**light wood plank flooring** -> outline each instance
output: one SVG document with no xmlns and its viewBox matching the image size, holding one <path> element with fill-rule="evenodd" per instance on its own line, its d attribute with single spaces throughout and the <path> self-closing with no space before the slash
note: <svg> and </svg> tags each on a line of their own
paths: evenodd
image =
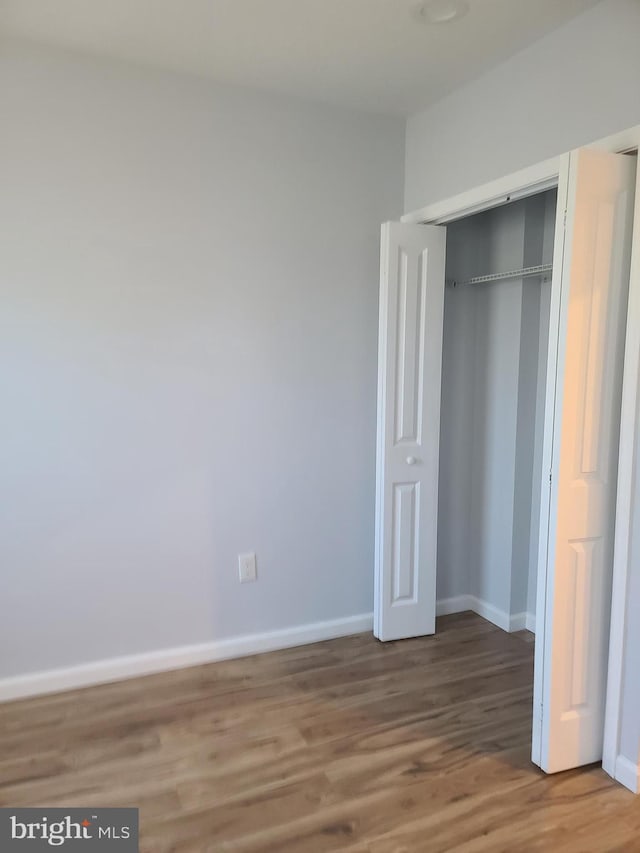
<svg viewBox="0 0 640 853">
<path fill-rule="evenodd" d="M 140 806 L 142 852 L 147 853 L 230 851 L 401 853 L 449 851 L 554 851 L 588 853 L 640 851 L 640 802 L 596 767 L 547 777 L 530 764 L 533 647 L 530 634 L 508 635 L 471 613 L 442 618 L 435 637 L 385 644 L 365 635 L 0 706 L 0 806 Z"/>
</svg>

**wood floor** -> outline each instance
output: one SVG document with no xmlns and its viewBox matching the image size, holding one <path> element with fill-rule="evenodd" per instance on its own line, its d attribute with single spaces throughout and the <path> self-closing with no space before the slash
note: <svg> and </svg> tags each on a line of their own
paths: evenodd
<svg viewBox="0 0 640 853">
<path fill-rule="evenodd" d="M 508 635 L 471 613 L 442 618 L 436 637 L 382 644 L 365 635 L 0 706 L 0 806 L 139 806 L 143 853 L 230 851 L 401 853 L 449 851 L 551 851 L 574 852 L 640 851 L 640 802 L 596 767 L 547 777 L 530 764 L 533 647 L 530 634 Z"/>
</svg>

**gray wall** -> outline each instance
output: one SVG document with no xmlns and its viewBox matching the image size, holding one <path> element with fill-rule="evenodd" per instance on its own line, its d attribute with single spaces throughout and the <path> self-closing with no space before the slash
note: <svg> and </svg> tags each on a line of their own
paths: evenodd
<svg viewBox="0 0 640 853">
<path fill-rule="evenodd" d="M 544 387 L 539 387 L 541 323 L 548 328 L 549 316 L 541 315 L 541 296 L 545 282 L 537 278 L 524 280 L 522 284 L 516 438 L 516 466 L 515 471 L 511 593 L 510 612 L 515 614 L 527 611 L 530 574 L 537 574 L 537 554 L 532 552 L 531 541 L 538 538 L 538 530 L 531 525 L 534 507 L 539 518 L 541 460 L 536 457 L 537 433 L 541 431 L 543 423 L 537 419 L 537 414 L 544 411 Z M 526 201 L 524 209 L 524 232 L 522 265 L 526 267 L 539 265 L 543 259 L 546 205 L 546 195 L 540 195 Z"/>
<path fill-rule="evenodd" d="M 514 508 L 514 490 L 516 481 L 518 392 L 521 336 L 522 280 L 508 280 L 478 286 L 476 300 L 476 348 L 473 362 L 474 378 L 473 460 L 471 484 L 472 516 L 470 557 L 472 561 L 471 593 L 505 613 L 510 613 Z M 485 213 L 489 222 L 488 265 L 485 270 L 476 270 L 475 275 L 520 268 L 523 259 L 525 203 L 518 203 Z"/>
<path fill-rule="evenodd" d="M 625 655 L 623 669 L 622 698 L 622 717 L 620 731 L 620 752 L 630 762 L 640 765 L 640 430 L 635 437 L 633 479 L 635 496 L 631 521 L 631 535 L 628 584 L 627 588 L 626 629 L 624 640 Z M 635 422 L 640 423 L 640 376 L 638 382 L 638 408 Z"/>
<path fill-rule="evenodd" d="M 447 287 L 445 291 L 442 377 L 438 520 L 437 600 L 470 594 L 470 568 L 469 564 L 471 509 L 470 474 L 473 462 L 474 376 L 472 366 L 475 361 L 476 335 L 476 290 L 466 287 Z M 446 275 L 450 279 L 465 280 L 487 265 L 487 217 L 476 217 L 455 223 L 447 229 Z"/>
<path fill-rule="evenodd" d="M 527 612 L 530 573 L 536 570 L 538 529 L 532 525 L 533 506 L 540 502 L 541 455 L 538 451 L 542 436 L 549 313 L 542 310 L 544 282 L 518 279 L 470 286 L 448 287 L 445 296 L 438 544 L 438 599 L 471 594 L 507 616 Z M 555 221 L 555 191 L 482 214 L 448 226 L 447 278 L 461 280 L 488 272 L 498 272 L 541 263 L 553 244 L 544 246 Z"/>
<path fill-rule="evenodd" d="M 640 31 L 640 3 L 635 0 L 606 0 L 424 112 L 408 119 L 405 183 L 405 211 L 409 211 L 613 133 L 640 123 L 640 51 L 637 44 Z"/>
<path fill-rule="evenodd" d="M 194 79 L 102 63 L 16 44 L 3 44 L 0 56 L 0 245 L 2 418 L 0 424 L 0 677 L 358 614 L 372 611 L 379 225 L 402 212 L 404 123 L 210 84 Z M 249 585 L 238 584 L 237 553 L 257 551 L 259 581 Z"/>
<path fill-rule="evenodd" d="M 541 472 L 544 429 L 544 404 L 546 392 L 547 369 L 550 317 L 551 277 L 547 277 L 539 285 L 538 360 L 536 398 L 534 445 L 533 468 L 534 472 Z M 535 476 L 532 479 L 532 495 L 531 499 L 529 572 L 526 611 L 534 616 L 536 612 L 537 582 L 537 570 L 540 523 L 540 478 Z M 545 193 L 544 227 L 542 253 L 542 262 L 546 264 L 553 262 L 553 253 L 556 219 L 557 191 Z"/>
</svg>

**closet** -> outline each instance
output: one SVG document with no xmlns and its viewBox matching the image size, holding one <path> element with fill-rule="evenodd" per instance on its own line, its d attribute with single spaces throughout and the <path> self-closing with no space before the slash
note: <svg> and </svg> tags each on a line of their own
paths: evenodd
<svg viewBox="0 0 640 853">
<path fill-rule="evenodd" d="M 537 568 L 540 495 L 552 266 L 557 194 L 556 189 L 451 223 L 447 228 L 441 397 L 437 547 L 437 600 L 440 613 L 468 607 L 506 630 L 534 629 Z"/>
<path fill-rule="evenodd" d="M 437 613 L 472 609 L 509 632 L 527 627 L 536 633 L 531 760 L 550 773 L 602 759 L 613 573 L 621 401 L 636 185 L 636 157 L 592 148 L 578 150 L 434 205 L 382 228 L 380 294 L 376 487 L 374 635 L 383 641 L 435 634 Z"/>
</svg>

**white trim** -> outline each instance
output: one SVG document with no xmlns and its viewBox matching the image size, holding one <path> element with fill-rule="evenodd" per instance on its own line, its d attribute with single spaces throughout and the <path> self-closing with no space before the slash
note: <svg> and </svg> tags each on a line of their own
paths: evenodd
<svg viewBox="0 0 640 853">
<path fill-rule="evenodd" d="M 374 603 L 373 628 L 374 636 L 379 637 L 382 632 L 380 600 L 382 593 L 382 561 L 383 491 L 384 485 L 383 466 L 385 435 L 385 425 L 384 410 L 386 395 L 387 326 L 386 317 L 388 278 L 386 274 L 388 259 L 387 255 L 389 243 L 387 238 L 388 222 L 381 225 L 380 248 L 380 274 L 378 330 L 378 356 L 377 369 L 378 375 L 376 413 L 376 461 L 375 506 L 374 557 Z"/>
<path fill-rule="evenodd" d="M 640 169 L 637 176 L 626 336 L 620 430 L 612 592 L 612 603 L 603 752 L 603 767 L 608 774 L 616 778 L 622 708 L 623 670 L 625 646 L 626 606 L 631 539 L 634 492 L 638 461 L 636 457 L 635 438 L 637 426 L 640 421 Z"/>
<path fill-rule="evenodd" d="M 79 665 L 7 678 L 0 680 L 0 702 L 50 693 L 65 691 L 218 661 L 308 644 L 364 632 L 371 632 L 373 625 L 373 613 L 359 615 L 273 631 L 210 642 L 115 658 Z"/>
<path fill-rule="evenodd" d="M 635 794 L 640 793 L 640 766 L 634 763 L 622 755 L 618 755 L 615 764 L 615 773 L 613 774 L 616 781 L 623 785 Z"/>
<path fill-rule="evenodd" d="M 473 610 L 473 597 L 465 594 L 445 599 L 438 599 L 436 603 L 436 616 L 448 615 Z"/>
<path fill-rule="evenodd" d="M 371 631 L 373 627 L 373 613 L 361 615 L 268 632 L 126 656 L 0 679 L 0 703 L 34 696 L 61 692 L 204 664 L 308 644 Z M 520 622 L 526 617 L 527 628 L 531 617 L 535 621 L 531 614 L 518 614 L 512 617 L 473 595 L 462 595 L 437 601 L 437 616 L 472 611 L 507 631 L 520 630 Z"/>
<path fill-rule="evenodd" d="M 511 622 L 509 614 L 505 611 L 499 609 L 488 602 L 474 596 L 470 596 L 472 603 L 472 610 L 482 617 L 496 625 L 505 631 L 509 631 Z"/>
<path fill-rule="evenodd" d="M 542 763 L 544 678 L 550 664 L 550 649 L 545 644 L 546 626 L 552 624 L 553 612 L 553 600 L 548 602 L 549 577 L 553 569 L 554 554 L 549 552 L 549 542 L 556 541 L 557 491 L 559 464 L 559 430 L 555 429 L 555 423 L 561 423 L 562 397 L 557 396 L 558 377 L 564 371 L 564 357 L 566 338 L 561 331 L 566 324 L 563 319 L 567 309 L 567 293 L 563 291 L 566 236 L 565 219 L 569 197 L 569 185 L 571 170 L 571 154 L 565 154 L 562 158 L 558 187 L 553 258 L 553 270 L 550 301 L 550 320 L 548 344 L 542 455 L 541 479 L 536 598 L 536 617 L 539 628 L 535 645 L 533 718 L 532 729 L 532 761 L 540 767 Z M 547 472 L 552 472 L 552 480 L 547 476 Z"/>
<path fill-rule="evenodd" d="M 524 611 L 519 613 L 513 614 L 509 617 L 509 625 L 508 632 L 515 632 L 522 631 L 526 629 L 527 619 L 528 614 Z"/>
<path fill-rule="evenodd" d="M 507 632 L 513 632 L 526 629 L 535 632 L 535 615 L 525 612 L 510 614 L 473 595 L 466 594 L 444 599 L 438 599 L 436 606 L 436 614 L 440 616 L 462 612 L 471 611 L 484 618 Z"/>
</svg>

